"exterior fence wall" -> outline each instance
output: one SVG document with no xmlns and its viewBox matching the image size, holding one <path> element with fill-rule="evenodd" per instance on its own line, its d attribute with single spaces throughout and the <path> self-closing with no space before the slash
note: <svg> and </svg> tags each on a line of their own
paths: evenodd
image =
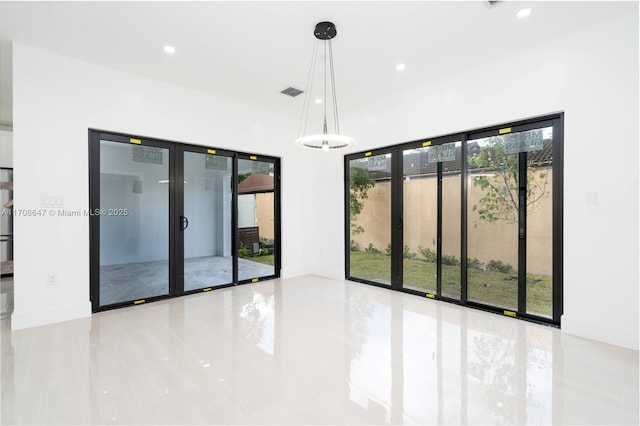
<svg viewBox="0 0 640 426">
<path fill-rule="evenodd" d="M 468 178 L 468 232 L 467 245 L 469 258 L 475 258 L 485 264 L 492 260 L 498 260 L 512 265 L 517 271 L 518 243 L 518 231 L 517 224 L 501 220 L 491 223 L 480 221 L 477 212 L 472 211 L 473 206 L 478 205 L 483 193 L 481 189 L 473 186 L 473 178 L 479 174 L 470 174 Z M 419 247 L 428 248 L 436 252 L 437 232 L 437 180 L 434 176 L 404 180 L 404 244 L 412 252 L 419 254 Z M 532 207 L 536 207 L 527 215 L 527 272 L 544 275 L 552 275 L 552 174 L 551 169 L 543 169 L 535 172 L 534 177 L 536 184 L 547 180 L 545 195 Z M 365 231 L 351 237 L 359 250 L 364 250 L 371 245 L 384 253 L 391 240 L 391 206 L 390 181 L 378 181 L 369 191 L 361 213 L 355 221 Z M 460 219 L 461 215 L 460 176 L 443 176 L 443 226 L 442 230 L 443 246 L 443 254 L 453 256 L 460 260 Z M 546 179 L 540 178 L 540 173 L 547 173 Z"/>
<path fill-rule="evenodd" d="M 256 224 L 259 228 L 259 237 L 261 238 L 274 239 L 274 195 L 273 191 L 268 193 L 261 193 L 255 194 L 256 206 Z"/>
</svg>

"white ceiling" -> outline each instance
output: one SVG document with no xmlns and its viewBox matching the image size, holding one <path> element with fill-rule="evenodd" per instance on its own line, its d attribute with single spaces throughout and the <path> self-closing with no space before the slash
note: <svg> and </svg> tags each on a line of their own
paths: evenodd
<svg viewBox="0 0 640 426">
<path fill-rule="evenodd" d="M 486 1 L 412 2 L 323 1 L 245 2 L 134 2 L 0 2 L 0 46 L 4 52 L 15 41 L 150 78 L 247 103 L 298 119 L 303 97 L 292 99 L 278 92 L 289 85 L 305 88 L 315 38 L 311 35 L 317 21 L 332 20 L 336 25 L 339 34 L 333 42 L 338 96 L 341 113 L 466 67 L 536 44 L 623 13 L 637 13 L 637 2 L 502 2 L 490 7 Z M 1 98 L 0 124 L 11 125 L 11 99 L 10 55 L 2 53 L 0 68 Z M 515 12 L 528 5 L 534 12 L 525 19 L 516 19 Z M 167 44 L 174 46 L 178 52 L 170 57 L 162 49 Z M 394 67 L 400 61 L 407 65 L 406 71 L 398 72 Z"/>
</svg>

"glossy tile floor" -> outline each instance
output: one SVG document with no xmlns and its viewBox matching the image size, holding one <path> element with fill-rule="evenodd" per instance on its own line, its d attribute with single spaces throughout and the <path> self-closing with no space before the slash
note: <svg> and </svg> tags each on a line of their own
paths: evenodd
<svg viewBox="0 0 640 426">
<path fill-rule="evenodd" d="M 90 318 L 12 332 L 8 319 L 0 322 L 2 329 L 2 424 L 398 424 L 638 424 L 638 352 L 566 335 L 556 329 L 361 284 L 308 276 L 247 285 L 95 314 Z"/>
</svg>

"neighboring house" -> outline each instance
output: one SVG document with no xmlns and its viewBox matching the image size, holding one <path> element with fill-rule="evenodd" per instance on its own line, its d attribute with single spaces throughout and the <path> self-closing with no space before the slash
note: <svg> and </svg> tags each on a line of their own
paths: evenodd
<svg viewBox="0 0 640 426">
<path fill-rule="evenodd" d="M 254 173 L 249 176 L 238 184 L 238 227 L 243 228 L 258 227 L 259 239 L 274 239 L 274 179 L 273 175 L 258 174 Z"/>
</svg>

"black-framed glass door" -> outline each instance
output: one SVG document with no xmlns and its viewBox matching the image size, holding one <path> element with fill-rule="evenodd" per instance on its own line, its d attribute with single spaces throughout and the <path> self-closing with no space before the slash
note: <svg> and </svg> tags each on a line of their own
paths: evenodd
<svg viewBox="0 0 640 426">
<path fill-rule="evenodd" d="M 210 289 L 234 283 L 233 192 L 234 161 L 233 153 L 204 147 L 179 147 L 178 159 L 179 163 L 177 181 L 177 214 L 178 220 L 177 271 L 183 271 L 178 277 L 178 288 L 182 288 L 185 293 Z"/>
<path fill-rule="evenodd" d="M 383 149 L 349 156 L 345 162 L 346 185 L 345 190 L 345 202 L 348 212 L 347 226 L 345 230 L 346 239 L 349 243 L 345 259 L 349 279 L 367 282 L 382 286 L 389 287 L 397 285 L 397 277 L 400 267 L 398 259 L 391 256 L 401 244 L 397 234 L 394 230 L 400 226 L 400 214 L 394 204 L 394 195 L 398 192 L 397 184 L 391 178 L 396 173 L 398 154 L 397 149 Z"/>
<path fill-rule="evenodd" d="M 448 137 L 418 142 L 402 148 L 403 253 L 403 273 L 402 286 L 406 289 L 454 299 L 460 299 L 461 291 L 460 250 L 461 228 L 461 151 L 462 143 L 458 134 Z"/>
<path fill-rule="evenodd" d="M 495 307 L 503 310 L 506 315 L 533 316 L 554 319 L 554 221 L 562 219 L 554 216 L 554 181 L 559 173 L 554 168 L 554 140 L 559 137 L 560 120 L 546 120 L 470 134 L 467 143 L 468 172 L 467 189 L 468 220 L 467 237 L 467 297 L 469 302 Z"/>
<path fill-rule="evenodd" d="M 90 294 L 93 311 L 149 302 L 154 300 L 280 276 L 280 160 L 274 157 L 258 156 L 212 148 L 106 132 L 89 130 L 90 171 L 90 207 L 85 214 L 90 217 Z M 256 233 L 256 245 L 251 245 L 252 252 L 246 257 L 241 250 L 246 242 L 239 226 L 241 200 L 239 195 L 240 176 L 246 178 L 254 175 L 252 188 L 241 195 L 251 195 L 253 202 L 250 211 Z"/>
<path fill-rule="evenodd" d="M 279 163 L 273 159 L 255 155 L 239 155 L 237 161 L 237 238 L 238 242 L 237 251 L 237 281 L 242 282 L 255 282 L 262 279 L 273 277 L 280 266 L 280 252 L 279 237 L 280 233 L 279 188 Z"/>
<path fill-rule="evenodd" d="M 345 155 L 345 276 L 349 279 L 459 303 L 504 314 L 559 325 L 562 312 L 562 202 L 563 114 L 557 114 L 452 135 L 416 141 L 368 152 Z M 362 229 L 383 233 L 386 239 L 380 243 Z M 371 169 L 367 157 L 389 158 L 388 164 L 381 160 Z M 379 247 L 388 241 L 392 243 L 383 252 Z M 381 280 L 379 270 L 387 273 Z"/>
<path fill-rule="evenodd" d="M 175 174 L 174 154 L 169 143 L 158 141 L 145 141 L 120 135 L 93 134 L 90 148 L 92 154 L 90 215 L 92 231 L 92 284 L 99 284 L 91 291 L 94 309 L 106 306 L 157 299 L 174 293 L 172 254 L 175 238 L 174 228 L 169 225 L 176 220 L 171 207 L 175 201 L 173 185 L 170 178 Z"/>
</svg>

